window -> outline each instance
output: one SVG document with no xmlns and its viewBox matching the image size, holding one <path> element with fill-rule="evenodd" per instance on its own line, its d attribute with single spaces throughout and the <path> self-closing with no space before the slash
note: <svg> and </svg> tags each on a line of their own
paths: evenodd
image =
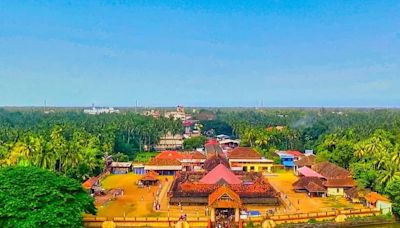
<svg viewBox="0 0 400 228">
<path fill-rule="evenodd" d="M 254 169 L 254 166 L 250 166 L 250 171 L 254 171 L 255 167 Z"/>
<path fill-rule="evenodd" d="M 339 188 L 337 188 L 337 193 L 339 193 Z"/>
</svg>

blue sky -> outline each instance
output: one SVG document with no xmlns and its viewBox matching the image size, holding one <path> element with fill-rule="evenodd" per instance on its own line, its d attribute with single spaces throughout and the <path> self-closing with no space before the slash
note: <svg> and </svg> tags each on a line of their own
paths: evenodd
<svg viewBox="0 0 400 228">
<path fill-rule="evenodd" d="M 285 1 L 281 0 L 267 1 L 51 1 L 14 1 L 2 0 L 0 4 L 0 105 L 42 105 L 45 98 L 50 106 L 88 106 L 94 103 L 101 106 L 134 106 L 136 100 L 143 106 L 174 106 L 178 104 L 189 106 L 257 106 L 262 99 L 264 106 L 359 106 L 400 107 L 400 1 L 336 1 Z"/>
</svg>

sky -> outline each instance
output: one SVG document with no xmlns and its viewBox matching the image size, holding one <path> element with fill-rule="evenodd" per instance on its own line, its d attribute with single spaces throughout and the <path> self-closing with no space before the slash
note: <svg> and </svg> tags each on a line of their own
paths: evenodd
<svg viewBox="0 0 400 228">
<path fill-rule="evenodd" d="M 0 106 L 40 106 L 46 101 L 48 106 L 89 106 L 93 103 L 98 106 L 135 106 L 137 100 L 139 106 L 217 106 L 252 107 L 262 105 L 266 107 L 400 107 L 400 0 L 371 1 L 365 0 L 358 1 L 320 0 L 306 1 L 297 0 L 247 1 L 222 0 L 198 1 L 139 1 L 46 1 L 42 0 L 30 1 L 1 0 L 0 5 Z"/>
</svg>

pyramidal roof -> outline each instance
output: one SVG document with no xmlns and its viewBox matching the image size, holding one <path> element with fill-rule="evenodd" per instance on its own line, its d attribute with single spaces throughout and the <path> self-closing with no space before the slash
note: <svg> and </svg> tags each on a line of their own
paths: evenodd
<svg viewBox="0 0 400 228">
<path fill-rule="evenodd" d="M 205 175 L 200 181 L 201 183 L 208 184 L 216 184 L 222 181 L 226 182 L 228 184 L 241 184 L 241 180 L 230 170 L 225 166 L 222 164 L 220 164 L 217 166 Z"/>
</svg>

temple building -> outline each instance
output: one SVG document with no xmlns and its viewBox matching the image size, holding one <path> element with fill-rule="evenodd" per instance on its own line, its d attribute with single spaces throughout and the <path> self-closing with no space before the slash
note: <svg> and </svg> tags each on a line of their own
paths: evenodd
<svg viewBox="0 0 400 228">
<path fill-rule="evenodd" d="M 232 171 L 227 164 L 223 162 L 222 158 L 215 155 L 204 163 L 211 166 L 217 164 L 213 169 L 207 172 L 189 172 L 185 171 L 176 173 L 175 179 L 169 192 L 169 204 L 194 205 L 202 205 L 210 207 L 211 211 L 211 219 L 213 223 L 216 219 L 216 217 L 222 213 L 228 213 L 227 216 L 235 216 L 235 221 L 239 221 L 239 211 L 244 205 L 248 204 L 279 205 L 278 193 L 276 191 L 263 176 L 261 172 L 256 172 Z M 222 162 L 218 164 L 214 161 L 220 161 Z"/>
</svg>

